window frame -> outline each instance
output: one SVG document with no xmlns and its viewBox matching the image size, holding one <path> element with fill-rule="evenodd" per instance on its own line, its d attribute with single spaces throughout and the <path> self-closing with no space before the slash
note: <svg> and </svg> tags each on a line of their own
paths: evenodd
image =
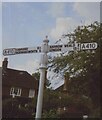
<svg viewBox="0 0 102 120">
<path fill-rule="evenodd" d="M 12 96 L 15 95 L 15 96 L 21 96 L 22 89 L 17 87 L 11 87 L 11 89 L 10 89 L 10 95 L 12 95 Z M 16 94 L 15 92 L 17 92 Z M 17 91 L 16 91 L 17 90 Z"/>
<path fill-rule="evenodd" d="M 29 89 L 29 96 L 27 97 L 32 98 L 36 97 L 35 96 L 35 90 L 33 89 Z"/>
</svg>

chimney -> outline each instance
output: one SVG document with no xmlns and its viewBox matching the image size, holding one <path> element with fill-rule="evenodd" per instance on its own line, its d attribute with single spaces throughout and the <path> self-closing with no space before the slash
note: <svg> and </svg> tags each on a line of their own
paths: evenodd
<svg viewBox="0 0 102 120">
<path fill-rule="evenodd" d="M 64 74 L 64 82 L 63 91 L 68 92 L 68 89 L 66 88 L 68 88 L 69 76 L 67 73 L 65 76 Z"/>
<path fill-rule="evenodd" d="M 8 58 L 4 58 L 4 60 L 2 64 L 3 69 L 6 69 L 8 65 Z"/>
</svg>

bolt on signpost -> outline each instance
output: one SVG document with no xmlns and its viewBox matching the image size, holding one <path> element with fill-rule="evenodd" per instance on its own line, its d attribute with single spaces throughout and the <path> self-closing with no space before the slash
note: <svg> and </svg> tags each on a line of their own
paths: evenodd
<svg viewBox="0 0 102 120">
<path fill-rule="evenodd" d="M 17 48 L 4 49 L 3 51 L 3 55 L 5 56 L 10 55 L 22 54 L 35 53 L 43 53 L 41 54 L 40 69 L 39 67 L 40 71 L 40 75 L 39 88 L 38 94 L 37 105 L 36 114 L 35 118 L 41 118 L 42 111 L 43 95 L 44 84 L 46 71 L 47 67 L 48 58 L 47 53 L 50 52 L 58 52 L 58 51 L 62 52 L 73 51 L 88 50 L 96 49 L 97 48 L 97 44 L 96 42 L 88 43 L 77 43 L 76 41 L 72 44 L 71 45 L 67 44 L 57 45 L 48 45 L 48 41 L 49 42 L 47 35 L 46 38 L 43 42 L 42 46 L 33 47 Z"/>
</svg>

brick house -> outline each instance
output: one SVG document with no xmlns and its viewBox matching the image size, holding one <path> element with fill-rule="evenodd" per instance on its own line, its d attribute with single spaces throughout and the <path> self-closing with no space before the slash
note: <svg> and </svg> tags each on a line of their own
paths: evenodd
<svg viewBox="0 0 102 120">
<path fill-rule="evenodd" d="M 33 98 L 37 95 L 38 87 L 38 80 L 37 80 L 28 73 L 29 72 L 18 70 L 7 68 L 8 63 L 8 59 L 6 58 L 5 58 L 2 65 L 2 99 L 8 99 L 6 98 L 16 97 L 21 98 L 27 100 Z"/>
</svg>

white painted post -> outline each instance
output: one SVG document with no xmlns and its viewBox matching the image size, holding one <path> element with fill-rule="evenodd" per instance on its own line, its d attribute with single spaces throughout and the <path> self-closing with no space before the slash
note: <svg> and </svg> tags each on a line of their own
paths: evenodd
<svg viewBox="0 0 102 120">
<path fill-rule="evenodd" d="M 50 41 L 47 39 L 47 35 L 46 38 L 46 40 L 44 40 L 41 48 L 42 54 L 41 55 L 41 59 L 40 72 L 40 76 L 39 87 L 38 96 L 37 103 L 36 114 L 35 118 L 38 119 L 36 118 L 41 118 L 42 109 L 43 97 L 44 84 L 45 78 L 45 72 L 47 68 L 47 64 L 48 58 L 47 54 L 49 49 L 48 42 Z"/>
<path fill-rule="evenodd" d="M 42 67 L 41 69 L 40 67 L 40 77 L 39 90 L 37 102 L 36 116 L 36 118 L 41 118 L 42 109 L 43 97 L 44 81 L 45 77 L 45 72 L 46 68 Z"/>
</svg>

